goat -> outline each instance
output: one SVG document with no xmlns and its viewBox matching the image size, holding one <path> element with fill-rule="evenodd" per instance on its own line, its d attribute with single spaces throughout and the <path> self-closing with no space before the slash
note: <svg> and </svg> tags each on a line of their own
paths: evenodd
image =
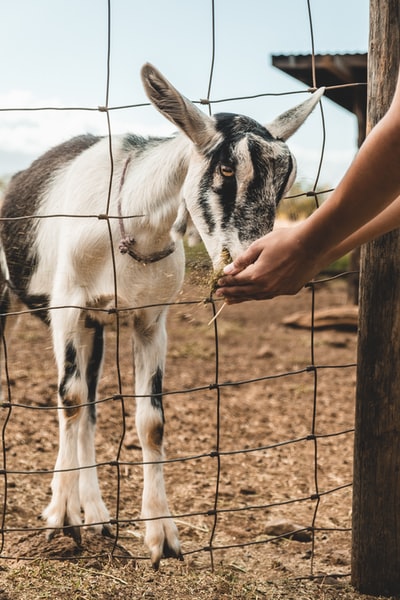
<svg viewBox="0 0 400 600">
<path fill-rule="evenodd" d="M 142 516 L 146 521 L 145 541 L 156 569 L 163 557 L 183 558 L 177 529 L 169 510 L 162 474 L 164 415 L 161 395 L 166 353 L 166 304 L 175 300 L 184 278 L 184 253 L 182 239 L 188 217 L 192 219 L 217 271 L 224 251 L 234 258 L 251 243 L 272 229 L 277 203 L 292 184 L 296 173 L 295 160 L 284 141 L 298 129 L 316 105 L 323 91 L 319 89 L 302 104 L 284 113 L 266 127 L 243 115 L 222 113 L 209 117 L 182 95 L 150 63 L 142 67 L 142 81 L 150 102 L 179 129 L 177 134 L 164 138 L 129 135 L 106 137 L 83 135 L 54 147 L 10 180 L 1 212 L 0 232 L 5 259 L 0 294 L 1 336 L 5 329 L 5 318 L 13 300 L 20 301 L 50 326 L 58 375 L 59 449 L 52 481 L 52 499 L 43 514 L 51 537 L 60 529 L 80 543 L 82 525 L 105 535 L 112 535 L 109 513 L 102 498 L 97 478 L 94 439 L 96 416 L 96 390 L 103 362 L 103 330 L 115 310 L 130 309 L 134 346 L 136 425 L 144 460 Z M 113 159 L 110 179 L 110 147 Z"/>
</svg>

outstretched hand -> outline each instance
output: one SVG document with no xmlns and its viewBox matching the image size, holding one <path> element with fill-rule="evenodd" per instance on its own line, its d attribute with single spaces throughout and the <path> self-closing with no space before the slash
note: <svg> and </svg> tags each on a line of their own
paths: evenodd
<svg viewBox="0 0 400 600">
<path fill-rule="evenodd" d="M 309 257 L 301 243 L 299 234 L 296 227 L 276 230 L 257 240 L 251 244 L 247 250 L 224 269 L 224 276 L 219 279 L 216 295 L 224 297 L 227 304 L 232 304 L 250 300 L 260 300 L 269 299 L 279 295 L 294 295 L 318 272 L 318 264 L 314 257 Z"/>
</svg>

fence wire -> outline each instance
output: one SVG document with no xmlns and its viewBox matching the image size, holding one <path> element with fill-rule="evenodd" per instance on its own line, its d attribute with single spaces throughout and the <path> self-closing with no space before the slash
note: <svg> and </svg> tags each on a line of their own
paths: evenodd
<svg viewBox="0 0 400 600">
<path fill-rule="evenodd" d="M 308 365 L 288 371 L 263 373 L 260 366 L 260 376 L 232 381 L 221 379 L 219 318 L 213 320 L 214 368 L 214 379 L 205 384 L 163 392 L 163 397 L 197 398 L 199 394 L 205 392 L 212 396 L 215 428 L 215 435 L 211 450 L 163 460 L 164 465 L 196 465 L 201 461 L 212 461 L 214 469 L 212 504 L 201 510 L 174 513 L 173 517 L 179 522 L 189 518 L 203 517 L 211 520 L 207 543 L 188 549 L 183 556 L 207 554 L 213 569 L 218 553 L 231 549 L 243 549 L 275 543 L 279 539 L 306 533 L 310 534 L 310 576 L 314 576 L 314 558 L 318 552 L 317 535 L 326 532 L 349 532 L 349 527 L 318 527 L 322 498 L 340 493 L 351 486 L 350 482 L 325 489 L 321 487 L 319 473 L 319 451 L 321 442 L 329 438 L 350 436 L 354 433 L 352 428 L 320 434 L 317 426 L 319 374 L 327 369 L 354 370 L 355 363 L 333 365 L 319 364 L 315 356 L 315 344 L 318 333 L 314 321 L 316 298 L 322 285 L 327 284 L 326 280 L 310 282 L 311 301 L 310 306 L 310 353 Z M 312 390 L 304 401 L 311 404 L 312 416 L 309 431 L 306 435 L 269 444 L 225 450 L 221 445 L 221 435 L 226 424 L 221 421 L 221 395 L 225 389 L 242 388 L 259 383 L 298 377 L 305 373 L 312 377 Z M 313 460 L 309 467 L 313 480 L 312 491 L 303 495 L 272 502 L 250 503 L 227 506 L 221 494 L 222 479 L 224 475 L 224 460 L 267 453 L 279 448 L 294 447 L 304 443 L 313 445 Z M 3 492 L 0 511 L 0 559 L 36 560 L 37 555 L 20 557 L 17 547 L 11 548 L 7 541 L 17 534 L 31 533 L 43 535 L 49 530 L 45 525 L 15 527 L 8 511 L 20 477 L 32 477 L 40 488 L 56 470 L 9 466 L 8 431 L 12 419 L 41 421 L 42 411 L 57 413 L 60 409 L 54 405 L 34 405 L 15 396 L 9 366 L 9 356 L 6 337 L 3 335 L 4 374 L 5 384 L 1 409 L 2 418 L 1 439 L 2 466 L 0 470 Z M 112 404 L 114 414 L 120 417 L 120 430 L 115 442 L 115 455 L 111 460 L 101 461 L 87 467 L 113 474 L 112 479 L 116 484 L 114 510 L 111 522 L 116 532 L 111 551 L 112 556 L 120 557 L 120 546 L 127 528 L 135 527 L 144 520 L 139 516 L 127 516 L 125 508 L 127 500 L 122 482 L 126 472 L 142 468 L 143 460 L 129 461 L 122 456 L 127 434 L 126 414 L 130 412 L 127 404 L 135 400 L 135 394 L 127 394 L 124 388 L 120 364 L 122 315 L 117 302 L 117 284 L 114 259 L 115 304 L 111 312 L 115 318 L 114 363 L 117 393 L 97 399 L 96 405 Z M 312 508 L 312 518 L 305 527 L 276 535 L 264 535 L 261 527 L 257 539 L 223 542 L 225 536 L 219 533 L 223 527 L 220 517 L 241 513 L 257 515 L 278 507 L 284 512 L 286 507 L 301 505 L 308 502 Z M 109 137 L 109 164 L 110 174 L 108 196 L 103 215 L 87 214 L 78 218 L 104 219 L 108 227 L 111 253 L 114 251 L 110 221 L 121 216 L 110 214 L 111 187 L 113 182 L 114 162 L 111 143 L 112 129 L 109 113 L 146 105 L 109 106 L 111 69 L 110 64 L 112 38 L 111 17 L 112 0 L 107 1 L 108 10 L 106 84 L 104 105 L 97 107 L 66 107 L 46 106 L 39 108 L 0 108 L 0 112 L 15 111 L 99 111 L 105 115 Z M 211 115 L 213 106 L 221 102 L 254 98 L 246 95 L 236 98 L 212 99 L 212 91 L 217 32 L 215 20 L 215 1 L 211 0 L 212 48 L 208 87 L 205 99 L 194 101 L 207 106 Z M 318 171 L 312 188 L 302 195 L 313 196 L 318 208 L 318 196 L 330 190 L 318 190 L 321 168 L 324 159 L 325 139 L 325 116 L 321 105 L 321 127 L 323 135 Z M 207 304 L 213 316 L 217 314 L 218 304 L 213 298 L 197 298 L 192 300 L 173 302 L 171 306 L 181 308 Z M 310 27 L 310 43 L 312 50 L 312 87 L 317 88 L 312 11 L 309 0 L 307 5 Z M 40 308 L 34 310 L 25 309 L 13 312 L 7 316 L 15 318 L 39 312 Z M 45 218 L 75 218 L 72 214 L 55 214 Z M 136 560 L 148 560 L 147 554 L 131 555 Z M 134 306 L 122 312 L 131 312 L 145 307 Z M 33 214 L 22 218 L 29 219 L 44 218 Z M 48 309 L 54 311 L 67 306 L 53 306 Z M 275 94 L 265 93 L 256 96 L 270 96 Z M 289 473 L 282 473 L 283 478 L 290 477 Z M 293 330 L 293 344 L 297 333 Z M 190 477 L 198 477 L 193 470 Z M 86 307 L 73 306 L 79 310 Z M 51 556 L 56 561 L 61 557 Z M 356 87 L 361 82 L 353 82 Z"/>
</svg>

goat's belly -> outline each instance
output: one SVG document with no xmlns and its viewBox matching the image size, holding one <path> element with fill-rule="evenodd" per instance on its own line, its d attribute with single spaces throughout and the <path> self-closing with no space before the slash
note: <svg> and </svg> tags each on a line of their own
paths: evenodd
<svg viewBox="0 0 400 600">
<path fill-rule="evenodd" d="M 48 264 L 43 259 L 29 281 L 28 296 L 46 295 L 50 306 L 57 305 L 87 307 L 92 317 L 99 321 L 106 323 L 114 320 L 116 311 L 130 311 L 147 306 L 162 305 L 174 301 L 182 286 L 184 274 L 184 251 L 178 247 L 172 255 L 152 264 L 140 264 L 128 255 L 116 255 L 115 265 L 109 260 L 89 260 L 86 254 L 84 261 L 59 261 L 55 269 L 53 264 Z"/>
<path fill-rule="evenodd" d="M 180 287 L 176 285 L 168 294 L 160 292 L 159 288 L 152 290 L 153 289 L 141 290 L 135 297 L 127 298 L 119 294 L 105 295 L 96 297 L 90 300 L 86 305 L 88 308 L 88 313 L 90 317 L 105 325 L 115 322 L 115 316 L 118 311 L 120 317 L 124 318 L 134 317 L 138 310 L 141 314 L 145 309 L 149 316 L 150 321 L 156 319 L 161 310 L 167 305 L 175 300 Z M 150 316 L 153 312 L 153 317 Z"/>
<path fill-rule="evenodd" d="M 173 269 L 167 263 L 163 265 L 161 260 L 157 267 L 150 265 L 141 266 L 139 270 L 131 273 L 127 273 L 125 277 L 118 277 L 117 281 L 118 291 L 118 295 L 124 304 L 138 306 L 168 303 L 174 300 L 183 283 L 184 267 L 179 268 L 175 264 Z"/>
</svg>

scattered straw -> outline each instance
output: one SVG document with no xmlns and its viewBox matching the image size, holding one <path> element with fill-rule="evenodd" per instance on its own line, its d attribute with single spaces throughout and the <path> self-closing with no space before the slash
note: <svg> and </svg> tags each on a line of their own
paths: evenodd
<svg viewBox="0 0 400 600">
<path fill-rule="evenodd" d="M 208 326 L 212 324 L 220 314 L 225 306 L 226 306 L 226 302 L 224 302 L 217 312 L 212 318 L 209 322 L 208 325 Z"/>
<path fill-rule="evenodd" d="M 77 566 L 76 568 L 81 571 L 94 575 L 108 578 L 118 582 L 124 585 L 128 585 L 128 582 L 120 578 L 110 574 L 103 571 L 96 571 L 92 569 L 88 569 L 83 567 Z"/>
</svg>

